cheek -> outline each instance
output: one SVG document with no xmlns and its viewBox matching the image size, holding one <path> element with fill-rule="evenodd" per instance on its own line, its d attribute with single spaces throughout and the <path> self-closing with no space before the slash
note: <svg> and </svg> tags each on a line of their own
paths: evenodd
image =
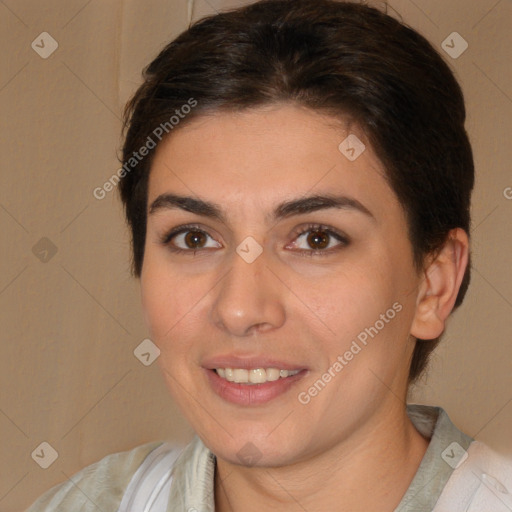
<svg viewBox="0 0 512 512">
<path fill-rule="evenodd" d="M 189 278 L 181 277 L 150 257 L 145 261 L 141 277 L 141 297 L 142 307 L 146 324 L 150 331 L 153 341 L 161 348 L 171 339 L 175 341 L 180 338 L 176 335 L 183 327 L 183 321 L 191 311 L 198 300 L 199 291 L 194 292 L 194 282 Z"/>
<path fill-rule="evenodd" d="M 389 361 L 392 354 L 400 359 L 407 343 L 409 331 L 414 313 L 414 294 L 410 292 L 414 284 L 414 273 L 406 271 L 406 261 L 399 263 L 381 253 L 378 258 L 367 253 L 368 258 L 359 258 L 357 262 L 353 261 L 349 272 L 339 273 L 335 278 L 325 282 L 323 291 L 316 290 L 315 299 L 325 324 L 329 328 L 330 334 L 327 338 L 329 347 L 330 359 L 334 360 L 352 347 L 355 352 L 358 344 L 361 348 L 361 353 L 357 357 L 358 361 L 367 363 L 372 359 L 375 363 Z"/>
<path fill-rule="evenodd" d="M 398 293 L 391 280 L 387 278 L 387 274 L 383 274 L 379 265 L 362 259 L 351 265 L 350 270 L 333 273 L 331 277 L 323 282 L 321 288 L 316 290 L 315 297 L 311 299 L 321 306 L 322 315 L 325 319 L 328 326 L 345 340 L 347 335 L 353 335 L 377 321 L 380 315 L 393 306 L 394 302 L 398 300 Z"/>
</svg>

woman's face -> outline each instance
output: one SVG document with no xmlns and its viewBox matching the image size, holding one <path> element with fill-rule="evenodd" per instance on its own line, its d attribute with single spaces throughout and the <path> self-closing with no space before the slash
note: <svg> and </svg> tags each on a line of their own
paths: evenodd
<svg viewBox="0 0 512 512">
<path fill-rule="evenodd" d="M 143 308 L 152 339 L 161 351 L 159 362 L 170 392 L 202 440 L 217 456 L 234 463 L 265 465 L 291 464 L 331 449 L 384 424 L 403 410 L 409 364 L 413 346 L 409 335 L 416 310 L 419 275 L 415 270 L 404 212 L 384 177 L 384 169 L 361 132 L 308 110 L 289 105 L 200 118 L 172 133 L 157 149 L 149 180 L 147 233 L 141 283 Z"/>
</svg>

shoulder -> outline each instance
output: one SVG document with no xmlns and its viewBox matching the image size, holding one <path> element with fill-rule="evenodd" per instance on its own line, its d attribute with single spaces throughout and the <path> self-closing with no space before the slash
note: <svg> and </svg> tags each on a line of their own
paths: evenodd
<svg viewBox="0 0 512 512">
<path fill-rule="evenodd" d="M 465 456 L 453 472 L 445 487 L 435 508 L 435 512 L 453 512 L 461 510 L 469 512 L 510 512 L 512 508 L 512 457 L 503 455 L 498 453 L 483 443 L 473 440 L 467 451 Z"/>
<path fill-rule="evenodd" d="M 148 457 L 158 449 L 171 450 L 171 444 L 160 441 L 156 441 L 138 446 L 128 451 L 111 454 L 76 473 L 67 481 L 55 486 L 42 495 L 26 512 L 57 512 L 61 511 L 86 512 L 95 512 L 99 510 L 117 510 L 124 494 L 133 476 Z"/>
</svg>

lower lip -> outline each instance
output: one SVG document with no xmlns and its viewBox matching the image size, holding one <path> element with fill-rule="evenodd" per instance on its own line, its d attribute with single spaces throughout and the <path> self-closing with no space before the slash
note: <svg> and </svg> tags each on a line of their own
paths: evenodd
<svg viewBox="0 0 512 512">
<path fill-rule="evenodd" d="M 227 401 L 235 404 L 247 406 L 258 405 L 266 403 L 288 391 L 294 384 L 304 377 L 307 371 L 303 370 L 292 376 L 259 384 L 241 384 L 229 381 L 219 376 L 215 370 L 205 369 L 211 386 L 214 392 Z"/>
</svg>

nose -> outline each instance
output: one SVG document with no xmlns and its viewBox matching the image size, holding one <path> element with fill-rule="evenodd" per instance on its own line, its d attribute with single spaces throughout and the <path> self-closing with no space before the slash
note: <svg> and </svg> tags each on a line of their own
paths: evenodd
<svg viewBox="0 0 512 512">
<path fill-rule="evenodd" d="M 231 259 L 231 268 L 216 288 L 217 292 L 211 311 L 213 323 L 232 336 L 243 337 L 250 336 L 257 332 L 265 332 L 278 328 L 285 323 L 285 308 L 283 302 L 284 287 L 273 271 L 267 266 L 269 262 L 264 250 L 255 260 L 248 264 L 238 253 L 234 253 Z"/>
</svg>

